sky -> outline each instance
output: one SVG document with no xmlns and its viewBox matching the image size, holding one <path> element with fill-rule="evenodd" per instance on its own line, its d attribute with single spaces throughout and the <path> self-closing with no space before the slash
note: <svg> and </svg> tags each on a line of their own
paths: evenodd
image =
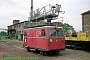
<svg viewBox="0 0 90 60">
<path fill-rule="evenodd" d="M 66 11 L 65 12 L 65 14 L 61 15 L 60 13 L 60 17 L 64 17 L 63 21 L 64 19 L 63 23 L 67 23 L 74 27 L 76 31 L 81 31 L 82 29 L 82 18 L 81 13 L 85 12 L 86 11 L 90 10 L 90 0 L 34 0 L 33 4 L 34 10 L 38 8 L 40 8 L 49 4 L 55 5 L 56 4 L 60 4 L 62 6 L 62 10 Z M 0 0 L 0 28 L 8 28 L 6 27 L 13 24 L 13 20 L 16 20 L 14 19 L 19 20 L 21 21 L 19 22 L 26 21 L 27 21 L 29 16 L 30 10 L 30 4 L 31 0 Z"/>
</svg>

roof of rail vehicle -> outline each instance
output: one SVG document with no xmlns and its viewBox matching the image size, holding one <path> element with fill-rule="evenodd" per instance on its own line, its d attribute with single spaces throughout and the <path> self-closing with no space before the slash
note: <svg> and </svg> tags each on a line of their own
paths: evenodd
<svg viewBox="0 0 90 60">
<path fill-rule="evenodd" d="M 30 27 L 26 29 L 25 30 L 38 28 L 64 28 L 62 27 L 57 27 L 54 25 L 50 25 L 46 26 L 48 25 L 42 25 L 44 26 L 40 26 Z"/>
</svg>

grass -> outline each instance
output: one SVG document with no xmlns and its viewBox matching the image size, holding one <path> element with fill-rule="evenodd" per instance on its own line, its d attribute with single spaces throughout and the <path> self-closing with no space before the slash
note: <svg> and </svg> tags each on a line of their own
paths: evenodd
<svg viewBox="0 0 90 60">
<path fill-rule="evenodd" d="M 6 36 L 0 36 L 0 40 L 20 40 L 18 39 L 12 38 L 8 39 L 8 37 Z"/>
</svg>

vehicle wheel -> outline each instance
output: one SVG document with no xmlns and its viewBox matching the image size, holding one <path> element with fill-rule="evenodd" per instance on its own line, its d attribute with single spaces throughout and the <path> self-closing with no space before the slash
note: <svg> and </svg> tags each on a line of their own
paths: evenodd
<svg viewBox="0 0 90 60">
<path fill-rule="evenodd" d="M 32 51 L 28 48 L 27 47 L 27 51 L 31 52 Z"/>
<path fill-rule="evenodd" d="M 40 51 L 36 49 L 34 49 L 36 50 L 32 52 L 37 53 L 38 53 L 39 55 Z"/>
<path fill-rule="evenodd" d="M 59 54 L 59 51 L 57 51 L 56 54 Z"/>
<path fill-rule="evenodd" d="M 43 55 L 43 51 L 40 51 L 40 54 Z"/>
<path fill-rule="evenodd" d="M 48 52 L 45 51 L 43 55 L 46 56 L 48 55 Z"/>
</svg>

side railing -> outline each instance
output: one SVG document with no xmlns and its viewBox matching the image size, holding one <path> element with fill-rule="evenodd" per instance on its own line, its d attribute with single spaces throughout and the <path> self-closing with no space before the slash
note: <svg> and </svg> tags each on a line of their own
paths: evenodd
<svg viewBox="0 0 90 60">
<path fill-rule="evenodd" d="M 55 14 L 59 15 L 59 13 L 60 13 L 64 14 L 65 12 L 66 11 L 62 11 L 62 9 L 61 5 L 58 4 L 54 5 L 48 4 L 50 5 L 47 5 L 41 8 L 39 8 L 34 11 L 33 10 L 33 15 L 31 19 L 35 19 L 39 17 L 45 16 L 49 14 Z"/>
</svg>

